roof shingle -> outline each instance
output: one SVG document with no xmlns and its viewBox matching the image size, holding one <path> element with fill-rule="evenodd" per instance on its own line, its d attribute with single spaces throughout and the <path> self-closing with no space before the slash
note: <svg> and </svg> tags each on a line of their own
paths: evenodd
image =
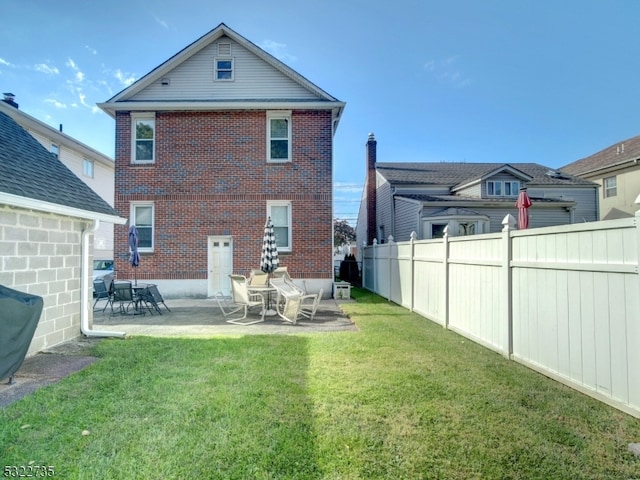
<svg viewBox="0 0 640 480">
<path fill-rule="evenodd" d="M 7 115 L 0 111 L 0 192 L 87 211 L 114 216 L 119 216 L 116 211 L 87 185 L 83 182 L 57 158 L 49 152 L 32 136 L 22 127 Z"/>
</svg>

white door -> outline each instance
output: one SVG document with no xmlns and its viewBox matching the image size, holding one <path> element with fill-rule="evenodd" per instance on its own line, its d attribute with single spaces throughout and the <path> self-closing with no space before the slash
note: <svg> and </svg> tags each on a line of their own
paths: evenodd
<svg viewBox="0 0 640 480">
<path fill-rule="evenodd" d="M 229 276 L 233 270 L 233 264 L 232 237 L 228 236 L 220 237 L 208 237 L 208 296 L 211 297 L 220 291 L 227 296 L 231 296 L 231 290 Z"/>
</svg>

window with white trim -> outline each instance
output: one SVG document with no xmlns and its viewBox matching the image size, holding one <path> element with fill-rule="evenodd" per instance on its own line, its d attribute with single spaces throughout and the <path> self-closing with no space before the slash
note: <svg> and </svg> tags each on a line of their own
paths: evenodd
<svg viewBox="0 0 640 480">
<path fill-rule="evenodd" d="M 269 201 L 267 204 L 267 214 L 271 219 L 273 225 L 276 238 L 276 242 L 278 250 L 284 252 L 292 252 L 292 213 L 291 202 L 287 201 Z"/>
<path fill-rule="evenodd" d="M 84 158 L 83 159 L 83 175 L 90 178 L 94 178 L 94 162 L 91 160 Z"/>
<path fill-rule="evenodd" d="M 50 148 L 50 153 L 51 153 L 57 158 L 59 158 L 59 147 L 57 144 L 53 143 L 51 143 Z"/>
<path fill-rule="evenodd" d="M 291 111 L 271 111 L 267 113 L 267 160 L 270 162 L 291 162 Z"/>
<path fill-rule="evenodd" d="M 214 76 L 215 80 L 220 81 L 234 81 L 234 59 L 230 57 L 228 58 L 216 58 L 214 64 L 215 64 L 214 71 L 215 69 Z"/>
<path fill-rule="evenodd" d="M 519 193 L 520 185 L 520 181 L 486 181 L 486 188 L 487 196 L 512 197 L 517 197 Z"/>
<path fill-rule="evenodd" d="M 129 225 L 135 225 L 138 231 L 138 236 L 139 240 L 138 245 L 138 250 L 141 252 L 152 252 L 154 247 L 154 204 L 151 202 L 135 202 L 131 204 L 130 221 Z"/>
<path fill-rule="evenodd" d="M 617 180 L 616 176 L 610 176 L 612 177 L 607 177 L 603 179 L 603 185 L 604 187 L 603 192 L 604 198 L 613 197 L 617 195 Z"/>
<path fill-rule="evenodd" d="M 132 113 L 132 163 L 155 163 L 155 114 L 146 114 Z"/>
</svg>

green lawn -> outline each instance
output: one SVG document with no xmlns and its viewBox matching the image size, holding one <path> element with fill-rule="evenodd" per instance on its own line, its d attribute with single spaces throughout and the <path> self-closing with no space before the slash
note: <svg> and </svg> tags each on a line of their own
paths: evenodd
<svg viewBox="0 0 640 480">
<path fill-rule="evenodd" d="M 54 465 L 56 478 L 75 479 L 337 479 L 640 479 L 640 459 L 627 452 L 628 443 L 640 442 L 640 421 L 557 383 L 376 296 L 354 288 L 358 303 L 343 305 L 361 331 L 309 335 L 221 337 L 207 339 L 138 337 L 125 340 L 102 340 L 93 352 L 101 361 L 0 411 L 0 465 Z"/>
</svg>

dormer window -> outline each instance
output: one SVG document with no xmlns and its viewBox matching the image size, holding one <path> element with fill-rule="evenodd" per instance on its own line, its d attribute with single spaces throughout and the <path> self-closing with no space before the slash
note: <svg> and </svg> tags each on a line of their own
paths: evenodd
<svg viewBox="0 0 640 480">
<path fill-rule="evenodd" d="M 494 197 L 517 197 L 520 187 L 520 181 L 486 181 L 486 188 L 487 196 Z"/>
</svg>

